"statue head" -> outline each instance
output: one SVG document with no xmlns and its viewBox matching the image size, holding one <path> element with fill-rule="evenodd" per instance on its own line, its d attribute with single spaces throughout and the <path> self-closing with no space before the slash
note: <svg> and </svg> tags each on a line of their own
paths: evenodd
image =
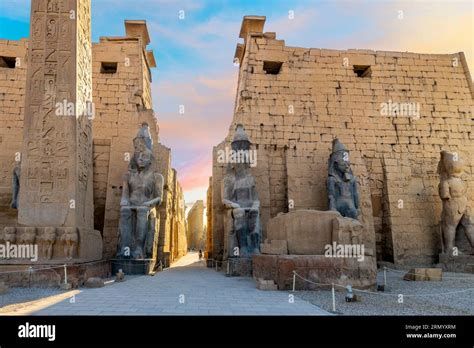
<svg viewBox="0 0 474 348">
<path fill-rule="evenodd" d="M 56 228 L 54 227 L 45 227 L 44 230 L 44 235 L 47 236 L 55 236 L 56 234 Z"/>
<path fill-rule="evenodd" d="M 4 234 L 7 235 L 11 235 L 9 236 L 15 235 L 16 231 L 16 228 L 12 226 L 8 226 L 4 228 Z"/>
<path fill-rule="evenodd" d="M 438 166 L 438 172 L 441 177 L 448 177 L 452 176 L 455 177 L 459 177 L 463 174 L 464 168 L 464 162 L 459 158 L 459 154 L 455 152 L 456 153 L 452 153 L 445 151 L 441 151 L 440 156 L 440 160 Z"/>
<path fill-rule="evenodd" d="M 148 168 L 151 164 L 153 159 L 153 155 L 151 151 L 147 149 L 143 149 L 145 150 L 139 152 L 135 154 L 135 160 L 137 168 L 137 169 L 142 170 Z"/>
<path fill-rule="evenodd" d="M 338 176 L 342 178 L 346 181 L 350 181 L 353 176 L 349 160 L 349 152 L 344 145 L 340 142 L 338 138 L 334 138 L 332 145 L 332 152 L 329 159 L 328 167 L 329 175 Z"/>
<path fill-rule="evenodd" d="M 77 237 L 77 229 L 74 227 L 67 227 L 63 229 L 65 230 L 64 231 L 63 238 L 72 238 Z"/>
<path fill-rule="evenodd" d="M 33 235 L 31 234 L 36 234 L 36 228 L 34 227 L 25 227 L 24 232 L 26 234 Z"/>
<path fill-rule="evenodd" d="M 16 228 L 12 226 L 8 226 L 4 228 L 3 240 L 6 241 L 13 243 L 15 242 L 16 238 Z"/>
</svg>

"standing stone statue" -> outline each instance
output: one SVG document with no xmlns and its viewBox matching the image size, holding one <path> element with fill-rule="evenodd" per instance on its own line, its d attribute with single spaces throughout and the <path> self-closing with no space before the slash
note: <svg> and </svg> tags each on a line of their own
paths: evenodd
<svg viewBox="0 0 474 348">
<path fill-rule="evenodd" d="M 359 212 L 359 199 L 356 179 L 350 167 L 349 156 L 349 152 L 341 142 L 337 138 L 333 140 L 332 147 L 332 151 L 328 163 L 328 177 L 327 182 L 329 205 L 329 210 L 338 211 L 342 216 L 357 219 Z"/>
<path fill-rule="evenodd" d="M 223 182 L 222 202 L 227 212 L 225 219 L 228 237 L 227 250 L 228 257 L 247 257 L 255 253 L 260 253 L 260 247 L 261 233 L 259 219 L 259 211 L 260 203 L 256 189 L 255 180 L 250 171 L 250 164 L 245 161 L 239 161 L 236 163 L 229 163 L 228 169 Z M 250 141 L 244 130 L 243 126 L 239 124 L 236 129 L 235 135 L 231 145 L 232 151 L 250 151 Z M 243 156 L 248 159 L 251 156 Z"/>
<path fill-rule="evenodd" d="M 53 246 L 56 241 L 57 234 L 56 232 L 56 228 L 54 227 L 45 227 L 44 230 L 43 234 L 39 236 L 39 242 L 41 246 L 43 257 L 44 258 L 48 260 L 52 259 L 53 253 Z"/>
<path fill-rule="evenodd" d="M 156 206 L 161 204 L 163 192 L 163 184 L 164 180 L 162 175 L 154 171 L 154 158 L 151 147 L 152 145 L 151 139 L 143 124 L 133 141 L 134 147 L 134 154 L 130 162 L 128 171 L 124 176 L 123 190 L 122 194 L 119 230 L 119 240 L 117 257 L 122 258 L 143 259 L 152 257 L 154 241 L 158 239 L 158 230 Z"/>
<path fill-rule="evenodd" d="M 474 247 L 474 212 L 467 199 L 467 188 L 465 183 L 461 178 L 464 168 L 464 164 L 458 156 L 458 154 L 442 151 L 440 161 L 438 165 L 438 172 L 440 176 L 439 193 L 442 200 L 441 228 L 442 236 L 443 253 L 451 253 L 455 245 L 456 232 L 458 228 L 463 229 L 466 236 L 472 247 Z"/>
</svg>

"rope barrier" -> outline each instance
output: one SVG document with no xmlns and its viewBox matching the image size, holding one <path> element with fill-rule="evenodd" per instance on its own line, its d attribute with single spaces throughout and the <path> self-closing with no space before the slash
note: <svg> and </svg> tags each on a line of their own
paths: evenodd
<svg viewBox="0 0 474 348">
<path fill-rule="evenodd" d="M 77 266 L 94 264 L 108 262 L 112 262 L 108 260 L 101 260 L 99 261 L 94 261 L 76 264 L 62 264 L 57 266 L 38 268 L 32 268 L 32 266 L 25 270 L 12 271 L 8 271 L 0 272 L 0 274 L 20 273 L 27 272 L 31 272 L 47 270 L 54 269 L 63 268 L 66 266 Z M 11 266 L 15 266 L 15 264 L 11 264 Z"/>
<path fill-rule="evenodd" d="M 252 260 L 252 258 L 246 257 L 241 257 L 237 258 L 229 258 L 226 260 L 218 261 L 220 260 L 210 259 L 205 259 L 205 261 L 212 261 L 214 263 L 218 263 L 220 264 L 228 262 L 237 262 L 241 260 Z"/>
<path fill-rule="evenodd" d="M 65 267 L 63 266 L 65 265 L 61 265 L 56 267 L 36 268 L 29 269 L 31 268 L 29 268 L 25 270 L 12 271 L 8 271 L 0 272 L 0 274 L 20 273 L 27 272 L 31 272 L 47 270 L 61 268 Z"/>
<path fill-rule="evenodd" d="M 370 295 L 391 296 L 397 296 L 401 295 L 404 297 L 422 297 L 435 296 L 451 294 L 460 293 L 466 292 L 474 290 L 474 288 L 469 288 L 461 290 L 457 290 L 448 292 L 437 293 L 425 294 L 411 294 L 389 293 L 383 293 L 375 292 L 359 289 L 354 289 L 353 287 L 353 291 L 370 294 Z M 330 285 L 341 288 L 346 289 L 346 286 L 344 286 L 337 284 L 321 283 L 317 283 L 305 278 L 300 275 L 295 271 L 293 271 L 294 275 L 307 282 L 317 285 L 329 286 Z"/>
<path fill-rule="evenodd" d="M 442 279 L 467 279 L 474 280 L 474 273 L 472 276 L 462 277 L 464 276 L 459 277 L 455 276 L 446 276 L 442 275 Z M 410 274 L 411 275 L 420 275 L 420 274 L 408 272 L 406 271 L 388 268 L 389 267 L 385 267 L 383 268 L 387 270 L 396 273 L 403 273 L 406 275 Z"/>
<path fill-rule="evenodd" d="M 330 286 L 335 285 L 332 283 L 317 283 L 307 279 L 303 277 L 296 272 L 294 270 L 294 274 L 301 279 L 307 282 L 317 285 Z M 334 284 L 337 286 L 340 286 L 336 284 Z"/>
</svg>

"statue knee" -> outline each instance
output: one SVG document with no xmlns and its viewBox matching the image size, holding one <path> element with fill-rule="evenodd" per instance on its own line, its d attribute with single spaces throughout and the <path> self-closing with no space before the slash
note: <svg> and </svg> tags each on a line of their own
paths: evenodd
<svg viewBox="0 0 474 348">
<path fill-rule="evenodd" d="M 245 210 L 241 208 L 237 208 L 233 210 L 233 217 L 236 219 L 243 218 L 245 215 Z"/>
<path fill-rule="evenodd" d="M 131 208 L 126 206 L 122 206 L 120 210 L 121 216 L 128 217 L 130 217 L 132 213 L 132 209 Z"/>
<path fill-rule="evenodd" d="M 151 210 L 150 209 L 148 213 L 150 217 L 151 218 L 156 218 L 156 209 L 152 209 Z"/>
<path fill-rule="evenodd" d="M 143 214 L 148 213 L 149 209 L 148 207 L 139 207 L 138 206 L 137 211 L 139 214 Z"/>
</svg>

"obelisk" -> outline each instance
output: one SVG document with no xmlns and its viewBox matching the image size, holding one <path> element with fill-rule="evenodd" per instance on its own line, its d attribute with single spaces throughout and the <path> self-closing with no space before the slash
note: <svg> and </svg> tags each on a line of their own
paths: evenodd
<svg viewBox="0 0 474 348">
<path fill-rule="evenodd" d="M 92 102 L 92 73 L 90 0 L 31 0 L 30 40 L 28 46 L 28 59 L 24 125 L 24 137 L 22 150 L 18 221 L 21 225 L 37 228 L 37 240 L 42 240 L 55 234 L 53 259 L 63 258 L 70 259 L 91 260 L 100 259 L 102 255 L 102 240 L 99 232 L 93 230 L 93 205 L 92 138 L 91 115 L 87 113 L 87 105 Z"/>
</svg>

